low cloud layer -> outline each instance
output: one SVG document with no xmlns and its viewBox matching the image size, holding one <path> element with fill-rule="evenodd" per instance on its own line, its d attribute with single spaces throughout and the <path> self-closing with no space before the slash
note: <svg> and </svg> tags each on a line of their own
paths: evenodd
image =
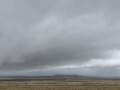
<svg viewBox="0 0 120 90">
<path fill-rule="evenodd" d="M 86 63 L 91 62 L 92 59 L 97 66 L 96 62 L 101 62 L 105 63 L 104 66 L 110 66 L 108 61 L 112 60 L 114 67 L 120 65 L 113 62 L 119 61 L 120 49 L 120 34 L 119 36 L 120 30 L 120 10 L 119 12 L 120 6 L 119 7 L 120 0 L 58 0 L 60 1 L 52 0 L 9 0 L 11 1 L 5 0 L 0 0 L 0 71 L 9 70 L 29 70 L 42 69 L 44 68 L 51 67 L 51 68 L 69 65 L 77 65 L 82 66 Z M 92 68 L 92 63 L 89 63 Z M 101 67 L 103 65 L 98 65 Z"/>
</svg>

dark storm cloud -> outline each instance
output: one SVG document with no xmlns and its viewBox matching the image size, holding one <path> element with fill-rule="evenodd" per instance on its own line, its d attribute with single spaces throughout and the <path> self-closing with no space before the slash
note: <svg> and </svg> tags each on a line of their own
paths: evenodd
<svg viewBox="0 0 120 90">
<path fill-rule="evenodd" d="M 120 46 L 120 38 L 119 33 L 120 25 L 120 20 L 119 16 L 120 16 L 119 6 L 120 0 L 58 0 L 60 1 L 54 0 L 9 0 L 11 1 L 5 0 L 0 0 L 0 70 L 13 70 L 17 69 L 22 70 L 34 68 L 43 68 L 47 66 L 51 66 L 51 67 L 64 65 L 75 64 L 80 64 L 88 61 L 92 59 L 103 59 L 110 58 L 109 54 L 112 55 L 111 50 L 118 50 L 119 52 Z"/>
</svg>

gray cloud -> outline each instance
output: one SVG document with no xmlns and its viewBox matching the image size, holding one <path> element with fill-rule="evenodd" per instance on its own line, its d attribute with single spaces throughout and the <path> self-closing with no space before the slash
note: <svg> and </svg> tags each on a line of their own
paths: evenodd
<svg viewBox="0 0 120 90">
<path fill-rule="evenodd" d="M 0 0 L 0 57 L 0 70 L 27 70 L 39 68 L 46 68 L 47 66 L 51 67 L 55 67 L 74 64 L 78 64 L 80 65 L 91 60 L 92 59 L 96 59 L 96 61 L 99 59 L 105 60 L 106 58 L 113 59 L 112 51 L 116 50 L 120 50 L 120 39 L 119 33 L 120 25 L 120 10 L 119 12 L 120 7 L 119 5 L 120 1 L 118 0 L 62 0 L 58 1 L 54 0 L 10 0 L 12 1 L 4 0 Z"/>
</svg>

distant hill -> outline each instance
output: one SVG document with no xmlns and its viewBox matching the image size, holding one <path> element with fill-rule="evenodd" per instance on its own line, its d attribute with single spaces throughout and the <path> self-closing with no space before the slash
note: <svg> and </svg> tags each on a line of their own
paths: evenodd
<svg viewBox="0 0 120 90">
<path fill-rule="evenodd" d="M 86 77 L 84 76 L 72 75 L 54 75 L 51 77 L 62 79 L 84 79 Z"/>
<path fill-rule="evenodd" d="M 29 80 L 36 79 L 34 80 L 45 79 L 82 79 L 80 80 L 87 79 L 120 79 L 120 77 L 101 77 L 91 76 L 87 76 L 73 75 L 55 75 L 51 76 L 0 76 L 0 80 Z"/>
</svg>

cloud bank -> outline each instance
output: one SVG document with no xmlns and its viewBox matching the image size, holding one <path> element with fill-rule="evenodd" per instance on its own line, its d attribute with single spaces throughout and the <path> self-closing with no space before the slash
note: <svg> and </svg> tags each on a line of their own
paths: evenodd
<svg viewBox="0 0 120 90">
<path fill-rule="evenodd" d="M 57 67 L 69 65 L 77 65 L 81 66 L 89 62 L 94 59 L 94 63 L 99 62 L 99 61 L 105 63 L 104 67 L 105 66 L 109 66 L 109 60 L 113 60 L 113 66 L 119 66 L 120 64 L 114 63 L 115 60 L 119 62 L 120 44 L 120 37 L 119 33 L 120 25 L 120 10 L 119 12 L 120 6 L 119 7 L 120 0 L 58 0 L 60 1 L 52 0 L 9 0 L 11 1 L 5 0 L 0 0 L 0 57 L 0 71 L 9 70 L 30 70 L 41 69 L 49 67 Z M 95 65 L 89 63 L 91 67 Z M 98 65 L 101 66 L 103 65 Z"/>
</svg>

